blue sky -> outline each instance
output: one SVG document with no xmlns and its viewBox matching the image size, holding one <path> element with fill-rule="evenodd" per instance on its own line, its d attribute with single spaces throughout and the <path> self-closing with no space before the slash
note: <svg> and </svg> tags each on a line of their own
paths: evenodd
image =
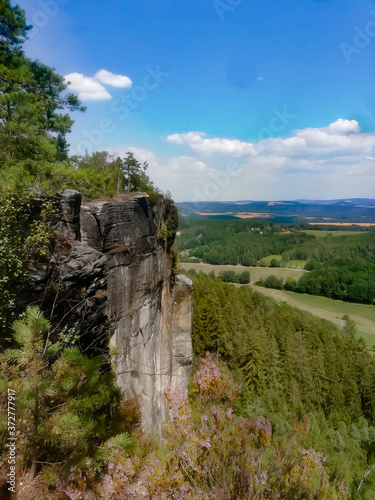
<svg viewBox="0 0 375 500">
<path fill-rule="evenodd" d="M 148 160 L 150 176 L 161 189 L 170 191 L 177 201 L 191 200 L 280 199 L 313 198 L 375 197 L 375 2 L 368 0 L 190 0 L 183 2 L 176 0 L 113 0 L 107 3 L 100 0 L 22 0 L 18 4 L 25 9 L 28 21 L 35 26 L 25 47 L 27 54 L 53 67 L 71 83 L 71 90 L 78 94 L 88 111 L 83 114 L 74 113 L 75 124 L 69 138 L 72 154 L 103 150 L 122 155 L 130 148 L 141 161 Z"/>
</svg>

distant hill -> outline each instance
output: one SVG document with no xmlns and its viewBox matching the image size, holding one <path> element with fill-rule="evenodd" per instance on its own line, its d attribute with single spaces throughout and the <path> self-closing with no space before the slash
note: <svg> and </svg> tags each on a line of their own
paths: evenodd
<svg viewBox="0 0 375 500">
<path fill-rule="evenodd" d="M 177 204 L 180 214 L 184 216 L 196 217 L 256 219 L 264 219 L 277 222 L 302 223 L 363 223 L 375 223 L 375 199 L 359 198 L 324 200 L 303 200 L 257 201 L 246 200 L 234 201 L 183 202 Z"/>
</svg>

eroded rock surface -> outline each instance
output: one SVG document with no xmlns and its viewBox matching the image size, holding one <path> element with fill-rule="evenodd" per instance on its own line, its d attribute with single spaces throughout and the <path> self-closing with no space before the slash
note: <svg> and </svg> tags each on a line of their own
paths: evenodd
<svg viewBox="0 0 375 500">
<path fill-rule="evenodd" d="M 164 399 L 163 395 L 166 385 L 186 391 L 192 364 L 191 327 L 192 323 L 192 285 L 190 280 L 184 276 L 173 277 L 171 247 L 176 227 L 176 208 L 171 201 L 163 201 L 151 208 L 146 196 L 140 196 L 124 201 L 94 201 L 81 206 L 79 193 L 67 189 L 61 196 L 63 232 L 74 234 L 77 241 L 72 244 L 70 252 L 59 262 L 61 280 L 73 290 L 83 289 L 87 295 L 77 305 L 78 312 L 83 307 L 84 319 L 91 327 L 92 336 L 106 334 L 106 342 L 109 347 L 118 383 L 127 399 L 138 395 L 142 408 L 142 425 L 145 430 L 160 427 L 165 417 Z"/>
</svg>

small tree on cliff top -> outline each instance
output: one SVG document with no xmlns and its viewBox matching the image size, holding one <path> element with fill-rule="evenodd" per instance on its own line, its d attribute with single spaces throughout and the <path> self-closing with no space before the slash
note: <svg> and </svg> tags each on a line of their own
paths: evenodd
<svg viewBox="0 0 375 500">
<path fill-rule="evenodd" d="M 150 183 L 150 182 L 146 174 L 146 171 L 148 167 L 147 161 L 142 164 L 136 159 L 133 152 L 128 152 L 125 157 L 121 160 L 122 166 L 122 170 L 124 173 L 127 180 L 127 192 L 130 193 L 130 191 L 137 191 L 146 188 Z"/>
</svg>

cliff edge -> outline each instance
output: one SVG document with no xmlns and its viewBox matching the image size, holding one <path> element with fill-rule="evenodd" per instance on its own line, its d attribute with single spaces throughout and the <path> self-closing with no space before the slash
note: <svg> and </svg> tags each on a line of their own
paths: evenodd
<svg viewBox="0 0 375 500">
<path fill-rule="evenodd" d="M 191 338 L 192 316 L 192 282 L 183 275 L 174 276 L 172 269 L 173 263 L 172 246 L 177 225 L 177 210 L 172 200 L 161 200 L 152 207 L 146 195 L 139 194 L 120 201 L 102 200 L 81 204 L 80 193 L 67 189 L 58 197 L 61 209 L 60 230 L 74 239 L 69 254 L 58 257 L 56 264 L 59 269 L 60 281 L 67 292 L 71 303 L 74 295 L 76 303 L 75 313 L 79 320 L 83 344 L 97 343 L 104 351 L 108 346 L 117 382 L 127 399 L 137 396 L 141 405 L 141 422 L 144 430 L 159 429 L 165 418 L 164 390 L 168 385 L 174 389 L 187 390 L 193 355 Z M 83 299 L 77 296 L 83 292 Z"/>
</svg>

